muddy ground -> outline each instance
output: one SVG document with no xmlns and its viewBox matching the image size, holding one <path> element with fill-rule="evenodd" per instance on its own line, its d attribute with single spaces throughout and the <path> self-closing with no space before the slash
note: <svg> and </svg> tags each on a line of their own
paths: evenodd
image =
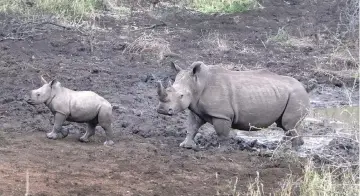
<svg viewBox="0 0 360 196">
<path fill-rule="evenodd" d="M 184 67 L 195 61 L 201 60 L 208 64 L 219 64 L 229 69 L 238 70 L 266 68 L 277 73 L 295 77 L 309 87 L 315 83 L 316 87 L 311 93 L 313 107 L 344 105 L 349 104 L 349 97 L 344 92 L 346 87 L 352 87 L 353 79 L 345 76 L 331 81 L 329 75 L 316 71 L 317 65 L 337 71 L 345 67 L 349 69 L 356 68 L 355 62 L 336 59 L 332 61 L 321 61 L 333 51 L 331 35 L 322 26 L 334 31 L 338 22 L 339 6 L 330 1 L 322 1 L 315 5 L 313 1 L 263 1 L 264 9 L 229 15 L 216 14 L 205 15 L 164 5 L 147 14 L 134 12 L 134 17 L 116 20 L 108 16 L 97 18 L 98 31 L 81 31 L 44 24 L 32 28 L 33 34 L 15 34 L 13 23 L 17 22 L 16 17 L 1 15 L 2 29 L 0 47 L 0 124 L 0 195 L 25 195 L 25 174 L 28 169 L 30 182 L 30 195 L 202 195 L 231 194 L 233 182 L 238 178 L 237 188 L 238 192 L 246 192 L 249 180 L 254 178 L 258 170 L 266 192 L 270 193 L 279 188 L 287 174 L 300 175 L 302 167 L 296 162 L 284 158 L 270 159 L 268 155 L 263 156 L 256 149 L 268 147 L 231 139 L 227 148 L 217 148 L 216 137 L 212 131 L 200 131 L 196 140 L 202 148 L 198 151 L 179 148 L 180 142 L 184 139 L 186 131 L 185 126 L 186 112 L 172 117 L 163 116 L 156 113 L 157 100 L 155 80 L 174 78 L 174 74 L 168 65 L 168 61 L 173 61 Z M 69 123 L 65 126 L 71 133 L 67 138 L 55 141 L 46 139 L 45 133 L 51 130 L 52 116 L 44 104 L 34 107 L 24 103 L 23 96 L 30 90 L 40 86 L 40 74 L 47 74 L 47 78 L 56 78 L 66 87 L 77 90 L 93 90 L 113 103 L 115 146 L 111 148 L 102 146 L 105 139 L 103 130 L 99 128 L 90 143 L 81 143 L 77 140 L 87 127 L 83 124 Z M 286 27 L 287 33 L 301 41 L 289 45 L 268 41 L 281 27 Z M 318 129 L 318 125 L 307 130 L 315 132 L 330 129 Z M 19 40 L 5 38 L 9 34 L 18 36 Z M 357 90 L 351 100 L 358 104 Z M 316 42 L 316 32 L 323 38 Z M 157 24 L 154 28 L 145 28 Z M 267 137 L 265 130 L 262 137 Z"/>
</svg>

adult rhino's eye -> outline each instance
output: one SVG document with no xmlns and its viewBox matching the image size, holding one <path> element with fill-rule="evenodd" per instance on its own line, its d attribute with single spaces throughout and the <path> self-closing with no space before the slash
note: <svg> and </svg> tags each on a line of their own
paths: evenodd
<svg viewBox="0 0 360 196">
<path fill-rule="evenodd" d="M 39 97 L 40 95 L 40 93 L 38 93 L 35 95 Z"/>
<path fill-rule="evenodd" d="M 181 93 L 180 98 L 183 98 L 184 95 L 182 94 Z"/>
</svg>

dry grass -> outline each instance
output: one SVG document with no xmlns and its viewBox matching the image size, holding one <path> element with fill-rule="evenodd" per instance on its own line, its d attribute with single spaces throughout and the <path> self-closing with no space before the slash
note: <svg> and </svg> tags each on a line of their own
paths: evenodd
<svg viewBox="0 0 360 196">
<path fill-rule="evenodd" d="M 353 94 L 357 91 L 358 87 L 360 73 L 359 72 L 359 58 L 358 53 L 359 49 L 358 44 L 351 43 L 344 43 L 341 41 L 334 38 L 338 42 L 333 47 L 331 52 L 318 56 L 314 56 L 315 60 L 315 64 L 314 71 L 322 74 L 328 76 L 330 81 L 335 80 L 341 83 L 344 89 L 344 92 L 348 98 L 348 105 L 354 105 L 352 100 Z M 352 82 L 351 84 L 344 82 L 351 80 Z M 358 40 L 354 42 L 358 43 Z M 326 47 L 325 45 L 321 47 Z"/>
<path fill-rule="evenodd" d="M 345 4 L 342 8 L 340 14 L 340 22 L 338 25 L 337 31 L 336 32 L 338 36 L 343 38 L 347 38 L 358 40 L 359 36 L 359 1 L 357 0 L 348 0 L 344 1 Z"/>
<path fill-rule="evenodd" d="M 271 193 L 266 193 L 264 190 L 264 184 L 262 183 L 258 171 L 255 179 L 251 179 L 247 187 L 249 189 L 245 192 L 237 189 L 237 177 L 234 182 L 230 180 L 226 190 L 229 192 L 222 193 L 222 195 L 237 196 L 243 195 L 250 196 L 292 196 L 294 195 L 303 196 L 354 196 L 360 194 L 359 177 L 359 171 L 349 168 L 343 168 L 339 167 L 322 165 L 321 167 L 316 167 L 312 161 L 308 160 L 304 167 L 302 177 L 297 177 L 290 174 L 282 181 L 279 189 Z"/>
<path fill-rule="evenodd" d="M 289 35 L 287 31 L 286 32 L 285 27 L 280 27 L 282 28 L 279 28 L 277 33 L 276 35 L 268 36 L 267 35 L 267 39 L 266 43 L 273 42 L 286 43 L 289 39 Z"/>
<path fill-rule="evenodd" d="M 170 46 L 169 42 L 162 38 L 158 38 L 153 36 L 152 34 L 148 34 L 144 33 L 143 35 L 139 37 L 134 41 L 126 47 L 126 48 L 123 52 L 123 54 L 135 55 L 138 54 L 142 55 L 143 54 L 149 54 L 153 55 L 158 58 L 159 61 L 163 60 L 166 56 L 172 54 L 171 49 L 170 51 Z"/>
<path fill-rule="evenodd" d="M 223 35 L 216 31 L 214 31 L 207 34 L 203 37 L 202 41 L 197 44 L 202 45 L 204 45 L 204 48 L 212 48 L 218 51 L 222 51 L 225 52 L 231 50 L 232 48 L 230 44 L 227 40 L 226 35 Z"/>
<path fill-rule="evenodd" d="M 304 175 L 301 180 L 300 191 L 300 195 L 312 196 L 323 195 L 329 196 L 342 195 L 356 195 L 360 193 L 359 180 L 359 174 L 358 170 L 354 170 L 350 168 L 344 168 L 333 166 L 323 166 L 316 168 L 313 162 L 309 161 L 304 170 Z"/>
</svg>

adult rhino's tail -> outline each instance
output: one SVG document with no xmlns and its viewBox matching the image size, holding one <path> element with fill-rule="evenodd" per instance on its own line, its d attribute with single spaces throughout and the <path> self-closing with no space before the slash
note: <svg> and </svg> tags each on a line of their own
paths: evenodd
<svg viewBox="0 0 360 196">
<path fill-rule="evenodd" d="M 304 83 L 305 90 L 306 88 L 307 93 L 309 93 L 314 90 L 317 86 L 317 84 L 318 84 L 316 79 L 310 79 L 305 85 Z"/>
</svg>

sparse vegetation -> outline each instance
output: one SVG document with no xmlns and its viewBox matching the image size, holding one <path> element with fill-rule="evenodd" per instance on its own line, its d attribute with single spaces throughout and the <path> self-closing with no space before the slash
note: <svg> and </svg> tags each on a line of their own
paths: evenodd
<svg viewBox="0 0 360 196">
<path fill-rule="evenodd" d="M 219 12 L 230 13 L 241 12 L 252 9 L 256 8 L 260 4 L 255 0 L 193 0 L 192 5 L 194 8 L 202 12 L 207 13 L 212 13 Z"/>
<path fill-rule="evenodd" d="M 313 162 L 309 161 L 304 170 L 304 175 L 300 182 L 300 195 L 307 196 L 327 195 L 328 196 L 342 195 L 346 196 L 351 195 L 356 195 L 360 193 L 359 180 L 359 176 L 358 169 L 344 168 L 338 168 L 335 166 L 324 165 L 319 168 L 315 167 Z"/>
<path fill-rule="evenodd" d="M 101 10 L 105 7 L 102 0 L 26 0 L 28 1 L 20 0 L 11 0 L 13 1 L 2 0 L 0 3 L 0 12 L 10 13 L 17 14 L 22 14 L 30 16 L 32 15 L 47 14 L 54 15 L 57 17 L 69 20 L 81 20 L 87 18 L 96 12 L 96 10 Z"/>
<path fill-rule="evenodd" d="M 326 165 L 316 167 L 312 161 L 308 160 L 303 170 L 303 175 L 299 177 L 294 176 L 290 173 L 280 184 L 280 188 L 272 193 L 266 193 L 264 190 L 265 188 L 258 171 L 254 179 L 251 179 L 247 187 L 249 189 L 244 192 L 244 190 L 239 190 L 237 186 L 237 180 L 229 182 L 228 191 L 222 195 L 241 196 L 239 195 L 254 196 L 291 196 L 295 195 L 302 196 L 317 196 L 321 195 L 326 196 L 354 196 L 360 194 L 359 177 L 359 173 L 358 169 L 344 168 Z"/>
<path fill-rule="evenodd" d="M 151 54 L 157 56 L 158 60 L 160 61 L 164 59 L 167 55 L 172 54 L 172 53 L 169 46 L 169 42 L 162 38 L 157 38 L 150 34 L 144 34 L 138 38 L 126 48 L 122 53 L 134 55 L 135 54 L 147 54 L 145 53 Z"/>
<path fill-rule="evenodd" d="M 286 32 L 285 27 L 281 27 L 280 29 L 279 27 L 277 34 L 273 36 L 269 36 L 267 41 L 265 42 L 282 42 L 280 43 L 286 42 L 288 41 L 290 36 L 289 35 L 287 31 Z"/>
</svg>

